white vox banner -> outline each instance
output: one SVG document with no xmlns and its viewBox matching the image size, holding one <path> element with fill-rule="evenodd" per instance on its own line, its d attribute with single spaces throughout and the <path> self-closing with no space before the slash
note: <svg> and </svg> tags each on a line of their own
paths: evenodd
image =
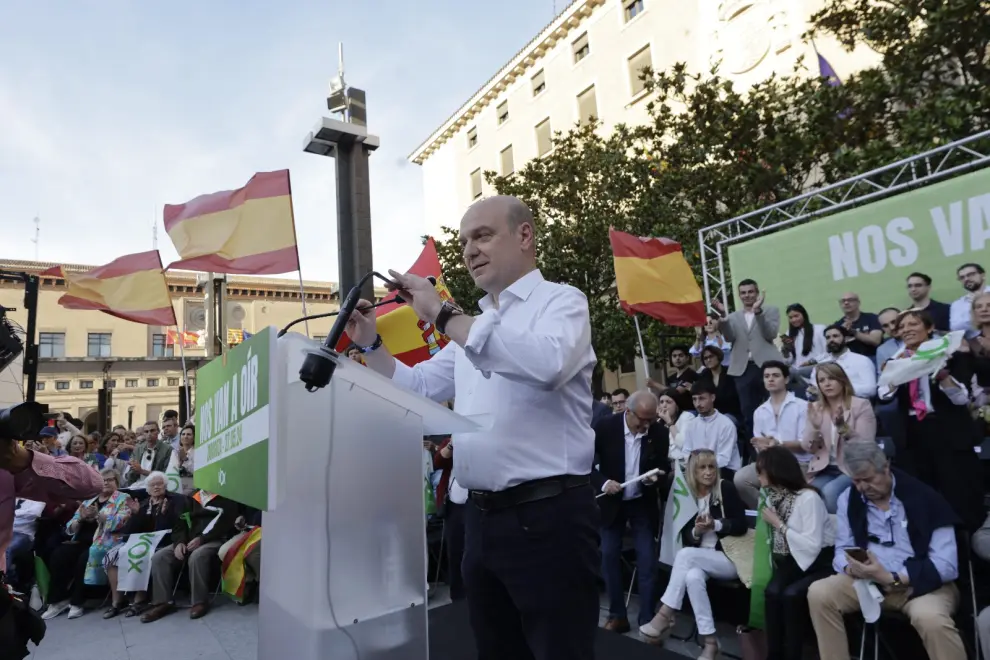
<svg viewBox="0 0 990 660">
<path fill-rule="evenodd" d="M 118 590 L 122 592 L 147 591 L 149 582 L 153 556 L 157 547 L 163 538 L 170 530 L 159 531 L 159 532 L 136 534 L 132 534 L 119 552 L 117 564 L 118 568 Z"/>
</svg>

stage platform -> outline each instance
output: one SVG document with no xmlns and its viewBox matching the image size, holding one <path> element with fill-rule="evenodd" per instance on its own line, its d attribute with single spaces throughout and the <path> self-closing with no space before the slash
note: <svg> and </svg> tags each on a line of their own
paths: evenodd
<svg viewBox="0 0 990 660">
<path fill-rule="evenodd" d="M 432 608 L 428 611 L 430 660 L 477 660 L 477 655 L 468 617 L 466 603 L 462 601 Z M 628 637 L 608 632 L 599 627 L 596 645 L 596 660 L 683 660 L 683 655 L 652 646 Z"/>
</svg>

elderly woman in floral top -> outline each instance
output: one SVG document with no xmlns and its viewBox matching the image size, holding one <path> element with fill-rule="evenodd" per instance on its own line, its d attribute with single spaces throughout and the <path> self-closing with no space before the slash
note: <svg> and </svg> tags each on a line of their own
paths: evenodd
<svg viewBox="0 0 990 660">
<path fill-rule="evenodd" d="M 107 575 L 103 567 L 103 560 L 108 551 L 124 542 L 120 533 L 130 513 L 127 503 L 128 495 L 119 491 L 119 476 L 114 469 L 105 469 L 100 473 L 105 483 L 102 492 L 96 497 L 82 503 L 65 529 L 73 538 L 54 551 L 50 564 L 51 576 L 49 595 L 50 605 L 43 615 L 43 619 L 52 619 L 68 609 L 70 619 L 82 616 L 85 597 L 85 585 L 107 585 Z"/>
</svg>

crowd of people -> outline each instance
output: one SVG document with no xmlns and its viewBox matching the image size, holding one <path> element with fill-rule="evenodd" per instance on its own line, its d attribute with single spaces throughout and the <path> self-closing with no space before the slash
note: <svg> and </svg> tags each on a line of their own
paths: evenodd
<svg viewBox="0 0 990 660">
<path fill-rule="evenodd" d="M 186 575 L 191 603 L 190 618 L 204 617 L 220 588 L 240 602 L 248 602 L 255 596 L 260 577 L 260 512 L 193 486 L 195 431 L 193 423 L 180 424 L 178 412 L 170 410 L 134 431 L 118 425 L 104 435 L 82 433 L 79 421 L 63 415 L 41 430 L 40 440 L 25 442 L 25 448 L 50 457 L 72 456 L 80 462 L 58 463 L 62 470 L 87 470 L 99 473 L 104 488 L 97 496 L 80 501 L 52 500 L 45 502 L 18 497 L 14 505 L 13 533 L 3 558 L 8 589 L 25 599 L 46 621 L 66 613 L 70 620 L 85 615 L 87 603 L 102 602 L 102 618 L 137 617 L 147 624 L 175 611 L 175 593 L 187 585 L 180 577 Z M 119 573 L 126 559 L 122 551 L 133 536 L 162 532 L 152 555 L 147 589 L 126 591 L 118 588 Z"/>
</svg>

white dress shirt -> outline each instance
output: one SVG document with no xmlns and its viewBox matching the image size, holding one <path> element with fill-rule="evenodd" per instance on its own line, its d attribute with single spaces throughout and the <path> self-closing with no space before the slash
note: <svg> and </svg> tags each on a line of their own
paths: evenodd
<svg viewBox="0 0 990 660">
<path fill-rule="evenodd" d="M 15 510 L 13 526 L 13 532 L 16 534 L 24 534 L 34 539 L 38 520 L 44 512 L 46 504 L 43 502 L 20 498 L 15 498 Z"/>
<path fill-rule="evenodd" d="M 623 480 L 625 482 L 633 480 L 639 475 L 639 470 L 641 451 L 641 440 L 645 433 L 633 434 L 629 428 L 624 414 L 623 416 L 623 422 L 625 445 L 625 476 Z M 625 487 L 623 495 L 623 500 L 629 500 L 637 498 L 641 495 L 639 482 L 635 482 Z"/>
<path fill-rule="evenodd" d="M 812 329 L 813 334 L 811 350 L 807 353 L 804 352 L 804 337 L 805 329 L 801 328 L 795 336 L 793 343 L 794 353 L 784 358 L 788 365 L 799 367 L 803 365 L 807 362 L 823 354 L 827 351 L 824 335 L 825 326 L 818 324 L 813 324 Z"/>
<path fill-rule="evenodd" d="M 967 293 L 950 304 L 950 331 L 965 330 L 967 337 L 972 337 L 979 333 L 972 326 L 972 301 L 975 296 L 975 292 L 971 293 Z M 983 292 L 990 292 L 990 284 L 984 288 Z"/>
<path fill-rule="evenodd" d="M 788 392 L 777 415 L 775 414 L 772 401 L 768 399 L 755 410 L 753 421 L 753 437 L 761 437 L 772 438 L 779 443 L 802 440 L 807 419 L 807 402 L 796 397 L 793 392 Z M 795 452 L 798 462 L 809 462 L 813 459 L 810 454 L 803 452 Z"/>
<path fill-rule="evenodd" d="M 827 353 L 818 358 L 819 363 L 835 362 L 843 368 L 853 387 L 855 396 L 862 398 L 869 399 L 877 396 L 877 376 L 876 365 L 873 359 L 845 349 L 838 357 Z M 812 373 L 811 384 L 817 387 L 817 368 Z"/>
<path fill-rule="evenodd" d="M 499 296 L 497 308 L 490 294 L 478 302 L 483 313 L 475 318 L 464 348 L 451 342 L 429 360 L 410 367 L 396 361 L 393 379 L 398 385 L 436 401 L 455 400 L 455 411 L 463 415 L 488 414 L 492 417 L 492 429 L 468 434 L 455 434 L 454 474 L 459 484 L 470 490 L 499 491 L 531 480 L 567 474 L 589 475 L 594 456 L 594 432 L 591 426 L 591 375 L 597 360 L 592 348 L 588 303 L 584 294 L 574 287 L 545 281 L 537 269 L 517 280 Z"/>
<path fill-rule="evenodd" d="M 786 537 L 791 556 L 802 570 L 806 571 L 815 561 L 823 548 L 834 545 L 836 534 L 836 521 L 834 516 L 828 514 L 824 501 L 818 493 L 810 489 L 803 489 L 796 498 L 786 523 L 787 527 Z"/>
<path fill-rule="evenodd" d="M 736 426 L 730 419 L 716 410 L 713 414 L 706 417 L 699 415 L 694 417 L 683 431 L 684 439 L 682 450 L 686 456 L 696 449 L 707 449 L 713 451 L 716 455 L 717 467 L 737 471 L 742 467 L 738 447 Z"/>
</svg>

